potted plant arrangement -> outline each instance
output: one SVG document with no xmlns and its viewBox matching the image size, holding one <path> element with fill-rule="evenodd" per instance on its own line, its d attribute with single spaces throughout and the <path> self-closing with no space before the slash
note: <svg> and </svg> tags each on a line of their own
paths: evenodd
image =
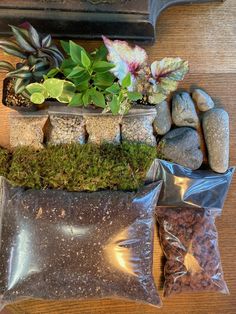
<svg viewBox="0 0 236 314">
<path fill-rule="evenodd" d="M 11 26 L 13 38 L 9 39 L 0 39 L 0 48 L 7 54 L 19 58 L 19 61 L 15 66 L 7 61 L 0 61 L 0 71 L 7 71 L 4 87 L 3 100 L 3 104 L 18 110 L 36 110 L 37 108 L 30 102 L 26 88 L 28 84 L 42 81 L 44 75 L 46 75 L 51 68 L 59 66 L 64 58 L 63 55 L 53 42 L 51 36 L 49 35 L 44 36 L 40 35 L 32 25 L 28 23 L 24 23 L 21 27 Z"/>
<path fill-rule="evenodd" d="M 156 110 L 154 106 L 166 99 L 168 95 L 176 89 L 179 81 L 183 79 L 188 70 L 188 63 L 178 58 L 165 58 L 160 61 L 156 61 L 149 65 L 146 51 L 140 47 L 131 48 L 126 41 L 112 41 L 103 36 L 104 45 L 90 53 L 73 41 L 61 41 L 61 47 L 64 53 L 54 44 L 50 35 L 44 36 L 40 35 L 32 25 L 26 23 L 19 27 L 11 26 L 15 39 L 0 41 L 0 47 L 7 53 L 23 59 L 16 67 L 5 61 L 0 62 L 0 69 L 7 72 L 3 103 L 19 111 L 49 108 L 48 112 L 51 117 L 51 128 L 48 133 L 49 142 L 58 143 L 76 140 L 81 143 L 85 142 L 87 132 L 89 136 L 89 141 L 97 143 L 105 142 L 119 143 L 121 135 L 120 129 L 121 121 L 124 120 L 122 133 L 125 140 L 143 142 L 155 146 L 156 142 L 152 126 L 156 116 Z M 66 135 L 62 136 L 61 131 L 64 127 Z M 86 123 L 86 132 L 83 127 Z M 71 128 L 76 131 L 67 131 Z"/>
<path fill-rule="evenodd" d="M 72 41 L 61 41 L 61 45 L 64 51 L 64 56 L 53 42 L 50 35 L 43 36 L 28 22 L 19 27 L 11 26 L 14 38 L 9 40 L 0 40 L 0 48 L 8 54 L 18 57 L 21 61 L 15 66 L 5 61 L 1 61 L 0 66 L 1 71 L 7 71 L 6 78 L 11 79 L 11 85 L 13 86 L 15 95 L 20 95 L 25 98 L 25 103 L 29 103 L 29 99 L 36 107 L 51 99 L 70 106 L 86 107 L 90 105 L 100 108 L 105 112 L 110 111 L 114 114 L 125 114 L 135 102 L 146 104 L 157 104 L 163 101 L 169 93 L 177 89 L 177 82 L 183 79 L 188 70 L 188 63 L 178 58 L 166 58 L 160 61 L 156 61 L 148 67 L 146 51 L 138 46 L 131 48 L 125 41 L 112 41 L 107 38 L 103 37 L 104 45 L 92 53 L 87 52 L 84 48 Z M 3 99 L 4 104 L 21 110 L 24 104 L 13 104 Z"/>
<path fill-rule="evenodd" d="M 50 35 L 42 36 L 30 23 L 25 23 L 19 27 L 11 26 L 14 38 L 9 40 L 0 40 L 0 47 L 8 54 L 18 57 L 21 61 L 15 66 L 6 61 L 0 61 L 0 70 L 7 71 L 3 104 L 19 111 L 35 110 L 41 114 L 12 117 L 10 137 L 12 147 L 23 145 L 32 145 L 37 149 L 44 147 L 44 142 L 55 144 L 76 142 L 82 144 L 88 142 L 99 144 L 105 142 L 118 144 L 124 141 L 143 143 L 153 146 L 158 145 L 160 152 L 166 159 L 171 160 L 193 169 L 198 169 L 203 161 L 203 154 L 200 145 L 199 128 L 202 122 L 204 136 L 208 151 L 210 165 L 213 170 L 224 173 L 228 167 L 229 145 L 229 121 L 228 114 L 222 109 L 214 108 L 214 103 L 210 96 L 200 89 L 196 89 L 191 96 L 189 92 L 177 93 L 171 100 L 171 106 L 165 101 L 177 88 L 178 82 L 183 80 L 189 69 L 188 62 L 178 58 L 166 58 L 149 64 L 146 51 L 139 46 L 131 47 L 127 42 L 117 40 L 113 41 L 103 36 L 103 45 L 94 51 L 89 52 L 73 41 L 60 41 L 61 47 L 57 47 Z M 214 144 L 220 137 L 222 152 L 216 152 Z M 201 112 L 202 119 L 199 119 L 198 112 Z M 213 128 L 218 125 L 217 133 Z M 46 107 L 48 110 L 38 110 Z"/>
</svg>

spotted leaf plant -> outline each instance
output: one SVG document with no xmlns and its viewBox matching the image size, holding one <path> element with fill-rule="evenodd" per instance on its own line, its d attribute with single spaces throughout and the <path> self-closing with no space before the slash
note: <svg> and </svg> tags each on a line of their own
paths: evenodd
<svg viewBox="0 0 236 314">
<path fill-rule="evenodd" d="M 154 61 L 149 67 L 148 63 L 146 51 L 138 46 L 132 48 L 124 41 L 120 41 L 118 40 L 112 41 L 103 36 L 104 43 L 108 50 L 108 60 L 115 65 L 111 71 L 120 81 L 129 73 L 131 76 L 131 85 L 129 86 L 129 90 L 142 93 L 144 103 L 153 104 L 158 104 L 167 98 L 169 94 L 177 89 L 178 82 L 183 80 L 189 69 L 188 62 L 183 60 L 180 58 L 165 58 L 160 61 Z"/>
</svg>

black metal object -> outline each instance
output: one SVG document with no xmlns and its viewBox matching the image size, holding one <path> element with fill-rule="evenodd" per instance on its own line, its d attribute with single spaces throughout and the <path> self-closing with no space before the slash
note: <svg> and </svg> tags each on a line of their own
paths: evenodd
<svg viewBox="0 0 236 314">
<path fill-rule="evenodd" d="M 155 40 L 156 29 L 155 27 L 157 18 L 163 10 L 172 5 L 190 3 L 221 2 L 225 0 L 20 0 L 0 0 L 0 34 L 9 34 L 9 29 L 8 24 L 12 24 L 16 25 L 26 21 L 31 22 L 36 28 L 45 33 L 50 33 L 57 37 L 71 37 L 93 39 L 100 38 L 103 33 L 111 38 L 130 39 L 152 42 Z"/>
</svg>

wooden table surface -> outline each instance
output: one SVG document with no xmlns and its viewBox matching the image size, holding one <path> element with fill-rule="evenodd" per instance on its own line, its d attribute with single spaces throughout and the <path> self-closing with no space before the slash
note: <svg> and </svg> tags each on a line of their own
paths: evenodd
<svg viewBox="0 0 236 314">
<path fill-rule="evenodd" d="M 230 165 L 236 165 L 236 44 L 236 0 L 229 0 L 222 4 L 208 4 L 173 7 L 164 12 L 158 22 L 158 42 L 153 46 L 146 47 L 150 56 L 150 60 L 159 59 L 166 56 L 179 56 L 190 61 L 191 70 L 187 78 L 180 86 L 182 88 L 191 89 L 196 86 L 202 87 L 212 95 L 217 105 L 225 107 L 229 111 L 231 124 Z M 85 302 L 51 302 L 27 301 L 6 307 L 7 312 L 21 314 L 25 313 L 34 314 L 114 314 L 124 314 L 179 313 L 183 314 L 194 313 L 228 313 L 236 313 L 236 196 L 236 177 L 232 184 L 224 209 L 222 217 L 217 219 L 217 225 L 219 233 L 219 242 L 225 276 L 231 295 L 227 296 L 213 293 L 195 294 L 184 294 L 167 299 L 163 299 L 163 309 L 158 309 L 144 305 L 136 304 L 129 302 L 114 300 L 105 300 Z M 9 141 L 7 116 L 9 111 L 0 105 L 0 145 L 7 146 Z M 162 289 L 160 289 L 161 266 L 161 249 L 156 239 L 154 259 L 154 271 L 157 284 L 162 296 Z M 80 42 L 87 48 L 94 48 L 99 42 Z M 1 53 L 0 59 L 5 58 Z"/>
</svg>

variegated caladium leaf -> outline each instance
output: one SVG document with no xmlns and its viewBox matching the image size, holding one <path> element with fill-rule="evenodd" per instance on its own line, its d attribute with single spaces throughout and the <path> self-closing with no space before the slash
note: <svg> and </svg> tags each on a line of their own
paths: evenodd
<svg viewBox="0 0 236 314">
<path fill-rule="evenodd" d="M 126 41 L 122 41 L 118 40 L 113 41 L 104 36 L 103 35 L 103 40 L 106 47 L 108 51 L 108 55 L 107 57 L 108 61 L 112 62 L 116 66 L 110 71 L 119 79 L 120 83 L 127 75 L 129 72 L 131 75 L 131 84 L 129 88 L 130 91 L 134 91 L 136 86 L 137 80 L 138 74 L 139 76 L 139 71 L 145 67 L 147 62 L 147 54 L 145 50 L 138 46 L 133 47 L 135 48 L 130 47 Z"/>
<path fill-rule="evenodd" d="M 177 85 L 173 82 L 177 82 L 183 80 L 186 74 L 188 73 L 189 69 L 188 62 L 183 60 L 180 58 L 165 58 L 160 61 L 156 61 L 152 63 L 151 68 L 151 72 L 153 77 L 153 81 L 162 88 L 167 91 L 171 91 L 175 90 L 176 86 Z"/>
<path fill-rule="evenodd" d="M 149 103 L 157 103 L 161 102 L 166 99 L 168 94 L 176 90 L 178 85 L 178 82 L 183 80 L 185 76 L 189 70 L 188 62 L 183 60 L 180 58 L 165 58 L 160 61 L 156 61 L 152 63 L 151 68 L 151 72 L 152 76 L 149 81 L 152 85 L 153 92 L 149 95 Z"/>
</svg>

